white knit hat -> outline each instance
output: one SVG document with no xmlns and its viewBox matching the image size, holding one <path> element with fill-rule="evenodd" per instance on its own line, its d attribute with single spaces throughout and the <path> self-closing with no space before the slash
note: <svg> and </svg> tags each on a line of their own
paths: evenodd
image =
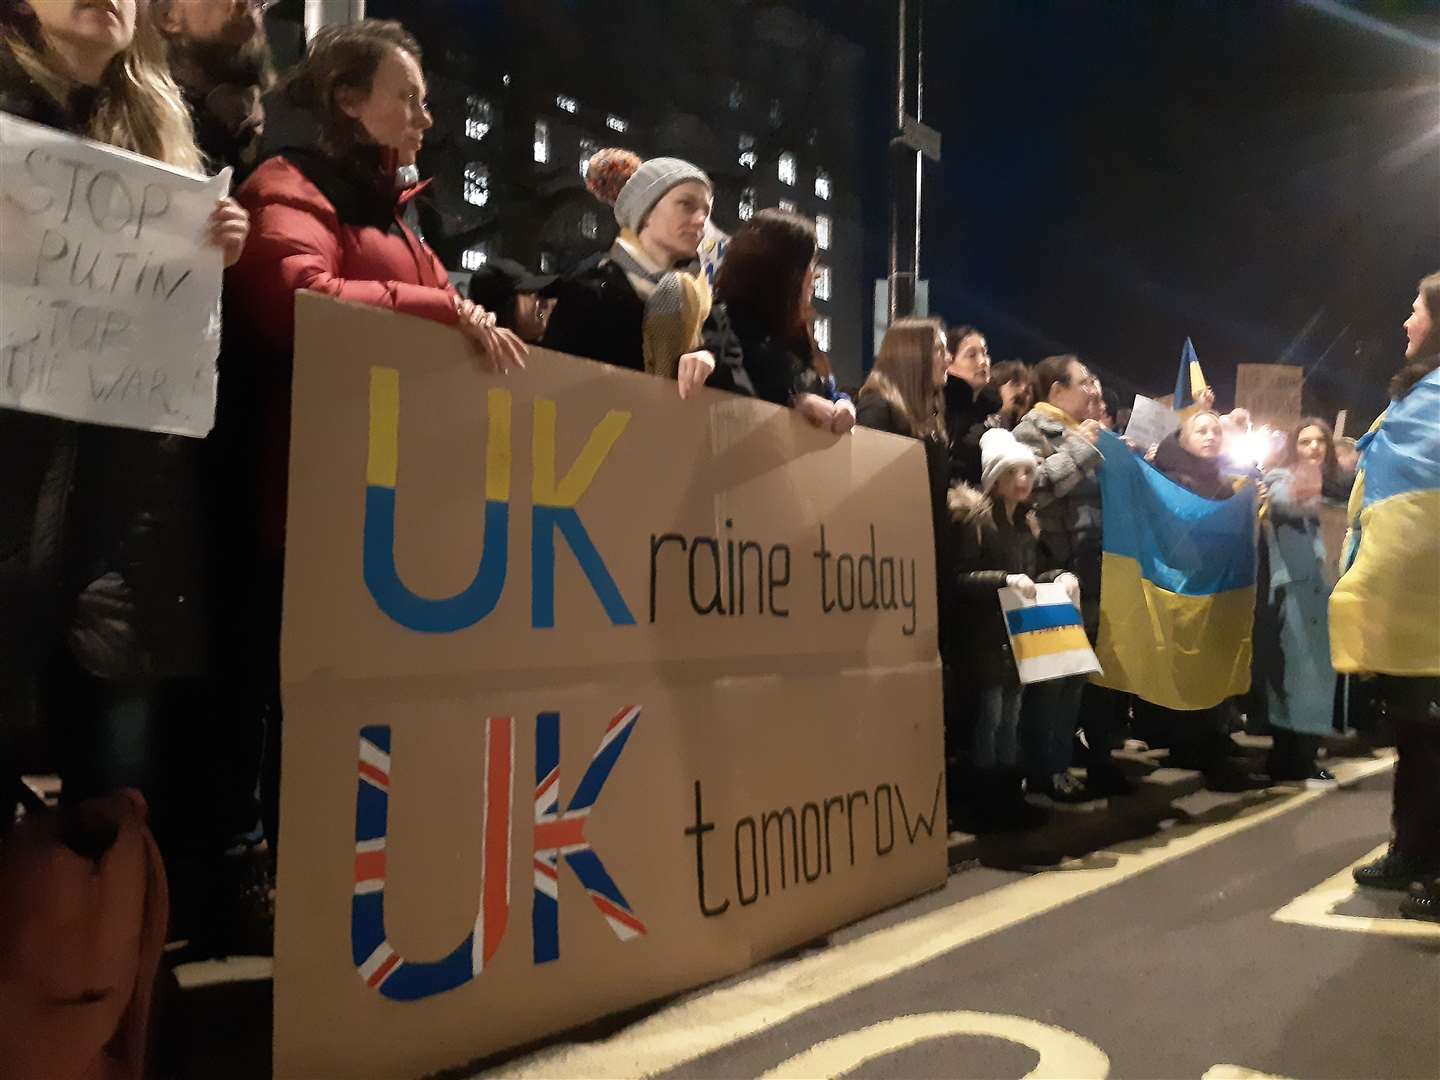
<svg viewBox="0 0 1440 1080">
<path fill-rule="evenodd" d="M 621 227 L 637 232 L 652 209 L 669 191 L 683 183 L 696 182 L 713 189 L 712 182 L 704 172 L 694 165 L 679 158 L 650 158 L 640 166 L 625 184 L 615 201 L 615 218 Z"/>
<path fill-rule="evenodd" d="M 981 484 L 982 491 L 989 493 L 1000 476 L 1009 468 L 1025 465 L 1035 468 L 1038 463 L 1037 455 L 1029 448 L 1018 442 L 1012 433 L 1002 428 L 993 428 L 983 434 L 980 443 L 982 465 Z"/>
</svg>

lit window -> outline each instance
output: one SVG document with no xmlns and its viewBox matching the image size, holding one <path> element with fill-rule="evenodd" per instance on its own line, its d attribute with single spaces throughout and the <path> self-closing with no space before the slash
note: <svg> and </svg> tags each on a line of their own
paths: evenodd
<svg viewBox="0 0 1440 1080">
<path fill-rule="evenodd" d="M 783 211 L 791 213 L 795 213 L 797 209 L 796 204 L 789 200 L 780 200 L 778 204 L 778 208 Z"/>
<path fill-rule="evenodd" d="M 822 200 L 830 200 L 832 193 L 832 186 L 830 176 L 822 170 L 817 171 L 814 188 L 815 195 Z"/>
<path fill-rule="evenodd" d="M 828 250 L 831 245 L 832 219 L 827 215 L 816 215 L 815 224 L 817 243 L 820 250 Z"/>
<path fill-rule="evenodd" d="M 487 165 L 479 162 L 471 162 L 464 168 L 463 185 L 463 196 L 466 202 L 479 207 L 485 207 L 490 199 L 490 173 Z"/>
<path fill-rule="evenodd" d="M 755 188 L 745 188 L 741 194 L 738 207 L 738 215 L 741 221 L 749 221 L 754 214 L 757 196 Z"/>
<path fill-rule="evenodd" d="M 755 136 L 747 134 L 740 134 L 738 141 L 738 148 L 739 152 L 738 161 L 743 167 L 753 170 L 757 162 L 757 156 L 755 150 Z"/>
<path fill-rule="evenodd" d="M 629 125 L 627 121 L 616 115 L 611 114 L 606 117 L 606 124 L 609 129 L 621 133 L 625 133 L 628 129 Z"/>
<path fill-rule="evenodd" d="M 541 252 L 540 257 L 540 273 L 551 273 L 554 269 L 554 256 L 549 252 Z"/>
<path fill-rule="evenodd" d="M 508 87 L 512 84 L 512 79 L 510 74 L 507 73 L 502 76 L 502 82 L 504 86 Z"/>
<path fill-rule="evenodd" d="M 581 233 L 587 240 L 597 240 L 599 233 L 599 221 L 598 214 L 592 210 L 586 210 L 582 216 L 580 226 Z"/>
<path fill-rule="evenodd" d="M 813 328 L 816 346 L 821 352 L 828 352 L 831 344 L 831 319 L 826 316 L 820 316 L 815 319 Z"/>
<path fill-rule="evenodd" d="M 489 261 L 490 253 L 490 244 L 482 242 L 467 249 L 461 254 L 461 265 L 464 270 L 473 272 L 483 266 Z"/>
<path fill-rule="evenodd" d="M 577 99 L 567 95 L 557 95 L 556 102 L 556 106 L 563 111 L 572 114 L 578 113 L 579 105 Z"/>
<path fill-rule="evenodd" d="M 772 99 L 769 110 L 769 119 L 771 126 L 777 128 L 781 126 L 783 119 L 783 115 L 780 103 L 778 99 Z"/>
<path fill-rule="evenodd" d="M 578 167 L 582 181 L 588 177 L 588 167 L 591 157 L 599 151 L 600 147 L 596 141 L 587 138 L 579 140 L 579 160 Z"/>
<path fill-rule="evenodd" d="M 465 136 L 478 141 L 483 140 L 493 127 L 493 108 L 490 102 L 480 97 L 471 95 L 467 99 L 467 114 L 465 122 Z"/>
<path fill-rule="evenodd" d="M 831 299 L 831 271 L 828 266 L 820 265 L 817 269 L 814 288 L 814 295 L 817 300 L 827 301 Z"/>
<path fill-rule="evenodd" d="M 779 155 L 778 168 L 778 179 L 784 184 L 792 186 L 796 184 L 797 178 L 797 165 L 795 156 L 787 152 Z"/>
<path fill-rule="evenodd" d="M 533 156 L 536 163 L 548 164 L 550 160 L 550 136 L 548 123 L 543 120 L 537 120 L 534 129 Z"/>
</svg>

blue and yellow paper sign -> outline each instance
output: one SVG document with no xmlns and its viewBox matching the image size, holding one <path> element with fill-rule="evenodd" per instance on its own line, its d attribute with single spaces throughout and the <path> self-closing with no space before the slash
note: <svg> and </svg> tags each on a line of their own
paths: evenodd
<svg viewBox="0 0 1440 1080">
<path fill-rule="evenodd" d="M 1256 513 L 1254 488 L 1246 488 L 1224 502 L 1205 499 L 1175 484 L 1133 453 L 1120 438 L 1102 431 L 1100 446 L 1106 461 L 1101 473 L 1104 525 L 1100 629 L 1096 652 L 1105 674 L 1092 678 L 1095 683 L 1132 693 L 1149 702 L 1176 710 L 1202 710 L 1249 690 L 1256 576 Z"/>
</svg>

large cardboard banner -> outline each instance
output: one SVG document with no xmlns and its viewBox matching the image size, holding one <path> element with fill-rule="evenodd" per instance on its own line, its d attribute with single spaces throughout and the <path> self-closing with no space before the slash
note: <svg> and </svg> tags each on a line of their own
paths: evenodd
<svg viewBox="0 0 1440 1080">
<path fill-rule="evenodd" d="M 1273 364 L 1242 364 L 1237 365 L 1236 405 L 1249 411 L 1256 426 L 1264 424 L 1283 432 L 1291 431 L 1300 421 L 1304 380 L 1304 369 L 1297 366 Z"/>
<path fill-rule="evenodd" d="M 789 411 L 712 390 L 681 403 L 671 382 L 536 350 L 523 374 L 485 375 L 457 334 L 440 326 L 304 294 L 298 304 L 284 650 L 285 741 L 275 989 L 276 1077 L 419 1077 L 726 974 L 944 882 L 946 858 L 934 554 L 923 452 L 918 442 L 862 430 L 841 439 L 813 430 Z"/>
<path fill-rule="evenodd" d="M 207 242 L 210 216 L 229 185 L 229 169 L 211 180 L 174 169 L 144 157 L 0 113 L 0 390 L 0 406 L 76 420 L 193 436 L 206 436 L 214 422 L 220 325 L 221 251 Z"/>
</svg>

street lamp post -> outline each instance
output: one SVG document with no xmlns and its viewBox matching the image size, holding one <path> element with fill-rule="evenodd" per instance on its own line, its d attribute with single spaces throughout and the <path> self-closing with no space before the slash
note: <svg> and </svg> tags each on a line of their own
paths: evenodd
<svg viewBox="0 0 1440 1080">
<path fill-rule="evenodd" d="M 924 0 L 897 0 L 897 47 L 895 131 L 890 144 L 892 169 L 890 258 L 888 288 L 888 322 L 914 314 L 920 266 L 923 198 L 923 159 L 940 160 L 941 134 L 923 123 L 924 93 Z"/>
</svg>

